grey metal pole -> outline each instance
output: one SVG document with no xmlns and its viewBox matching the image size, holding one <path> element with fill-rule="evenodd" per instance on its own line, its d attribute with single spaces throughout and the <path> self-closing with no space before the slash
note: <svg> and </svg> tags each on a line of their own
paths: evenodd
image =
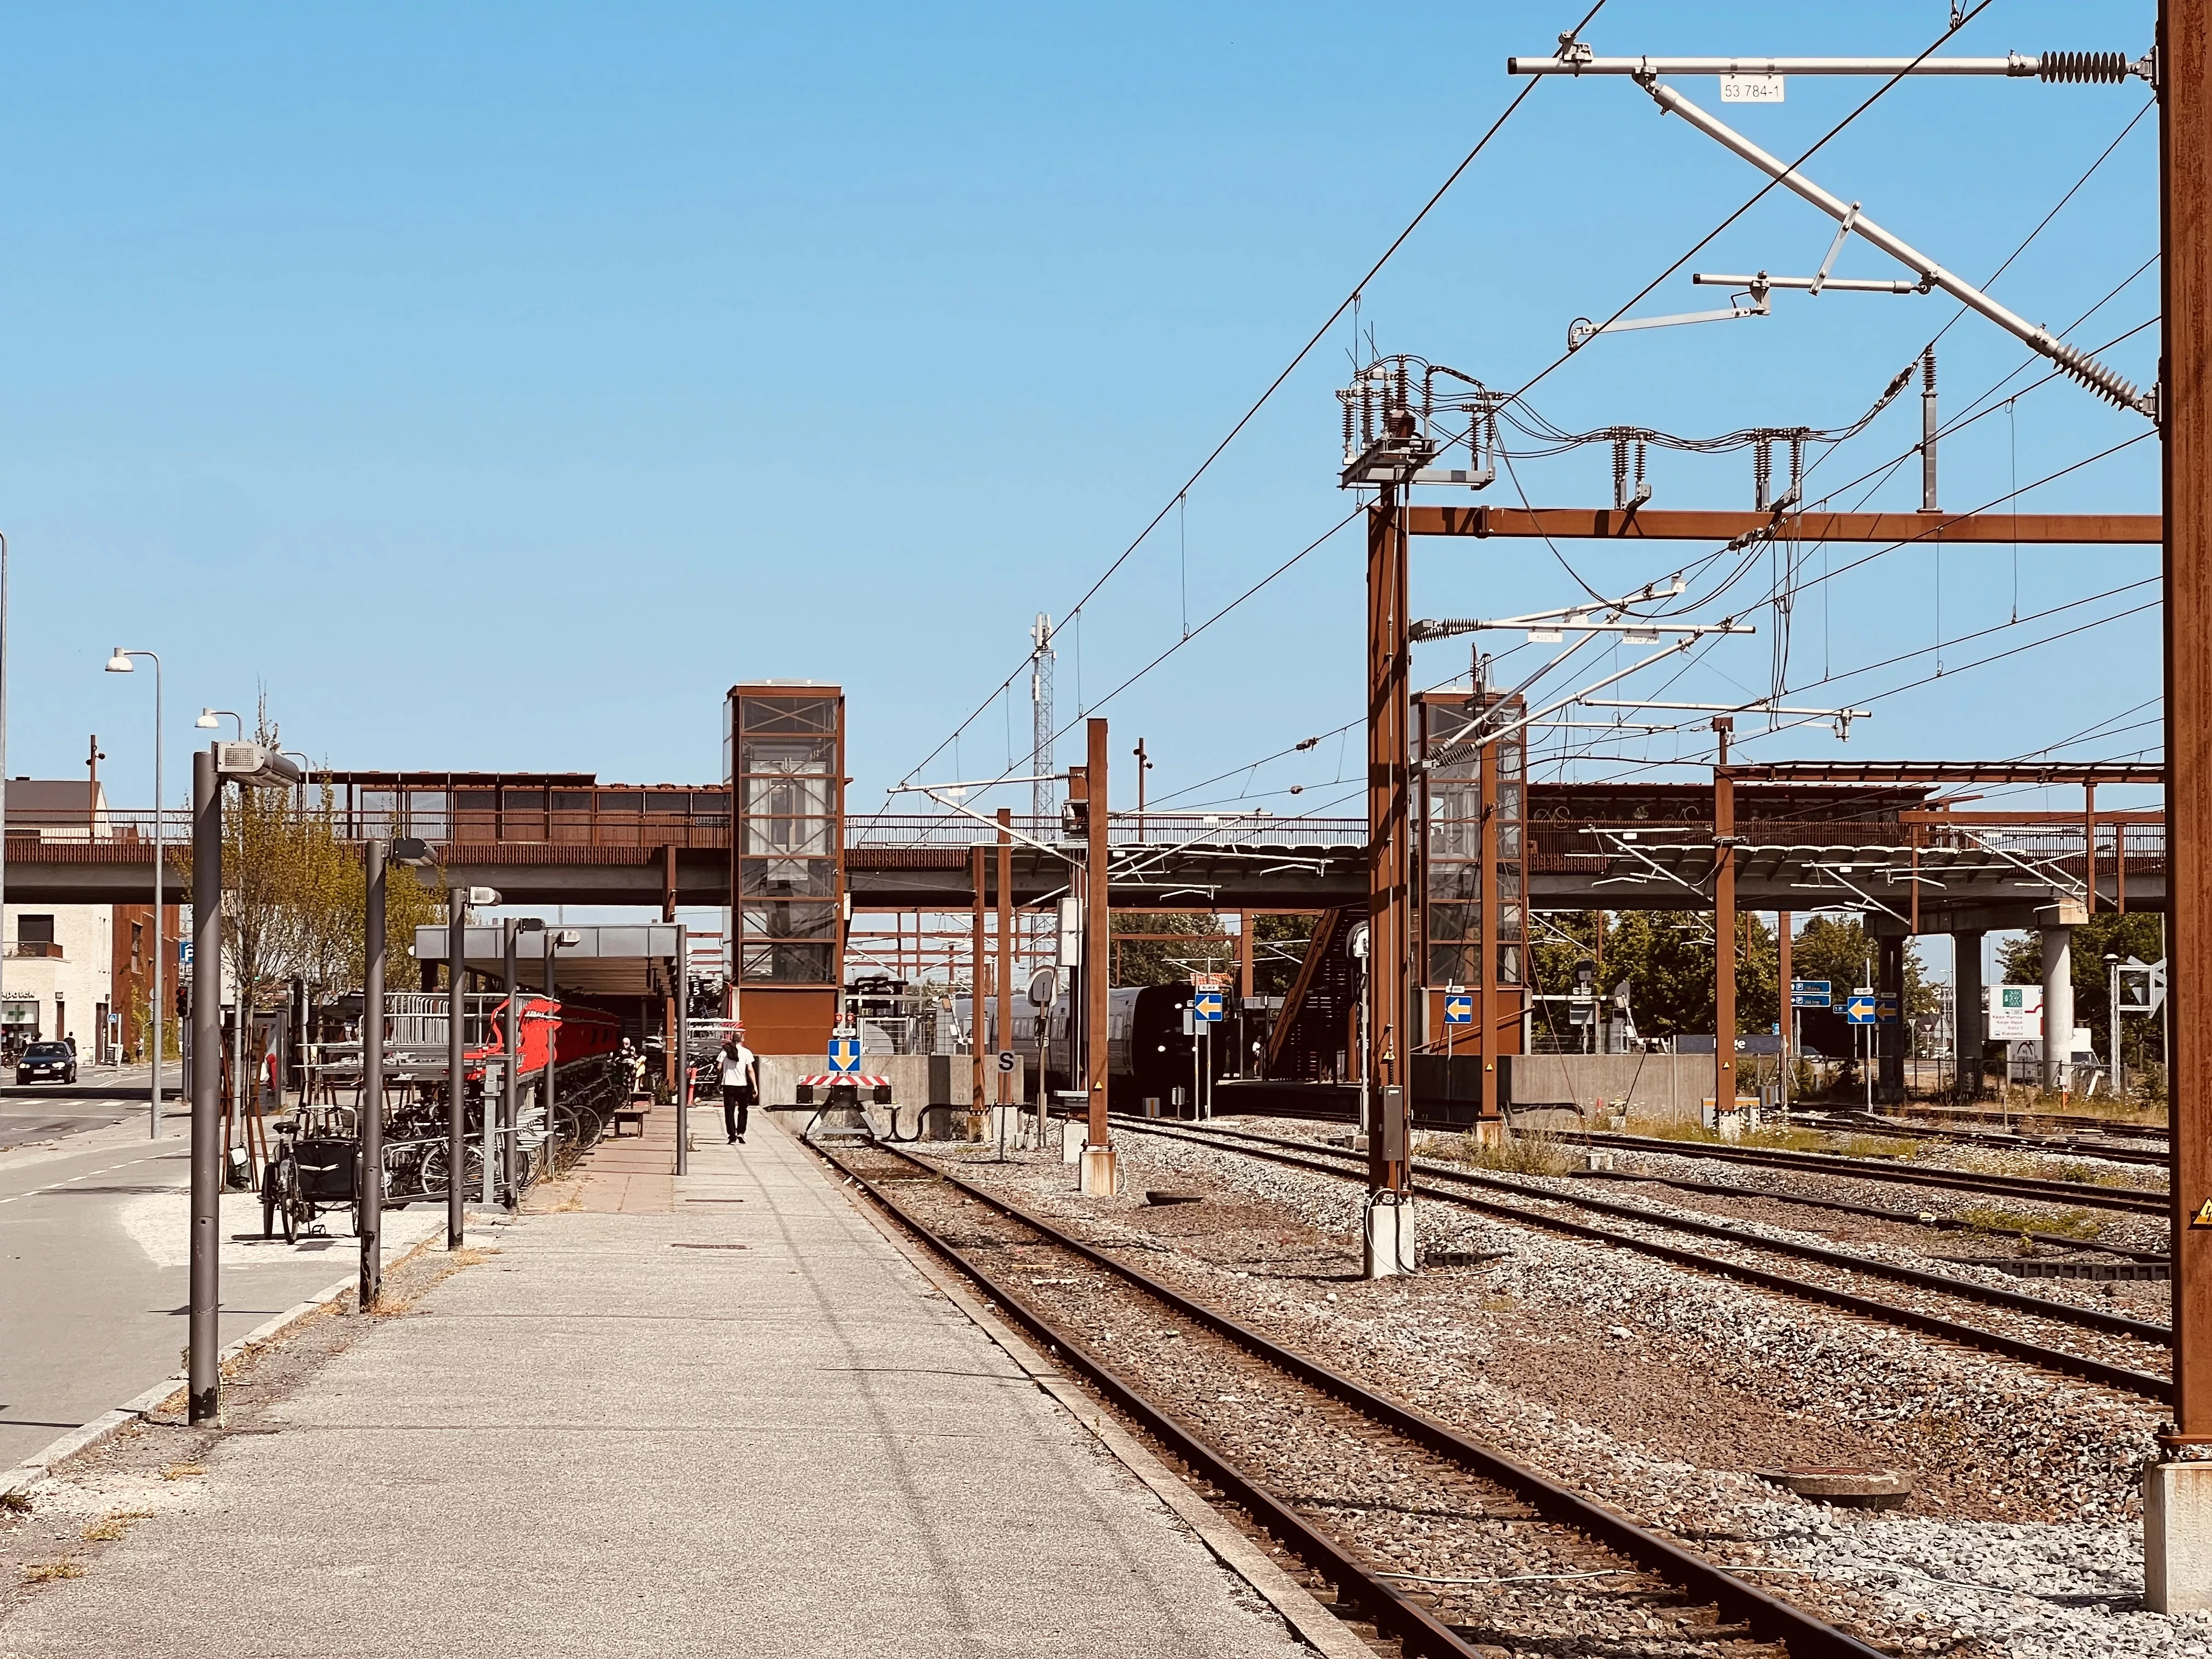
<svg viewBox="0 0 2212 1659">
<path fill-rule="evenodd" d="M 162 959 L 166 951 L 162 925 L 165 892 L 162 812 L 163 775 L 161 733 L 162 718 L 162 678 L 161 659 L 153 653 L 142 653 L 153 659 L 155 667 L 155 805 L 153 825 L 154 880 L 152 997 L 150 1052 L 152 1064 L 149 1103 L 149 1139 L 158 1138 L 161 1126 L 162 1036 L 164 1014 Z"/>
<path fill-rule="evenodd" d="M 681 1176 L 688 1174 L 689 1133 L 688 1121 L 692 1087 L 688 1039 L 689 1007 L 688 996 L 688 948 L 686 927 L 679 922 L 677 931 L 677 949 L 674 972 L 677 1014 L 670 1040 L 677 1045 L 677 1147 L 675 1173 Z"/>
<path fill-rule="evenodd" d="M 188 1420 L 197 1423 L 216 1419 L 219 1410 L 219 1286 L 221 1149 L 219 1068 L 202 1064 L 193 1069 L 191 1113 L 188 1364 Z M 212 746 L 193 753 L 193 897 L 195 961 L 220 961 L 222 833 L 221 785 Z M 200 995 L 197 982 L 191 1008 L 195 1053 L 220 1054 L 220 988 Z"/>
<path fill-rule="evenodd" d="M 548 1060 L 543 1086 L 545 1115 L 545 1177 L 550 1180 L 555 1176 L 556 1139 L 555 1113 L 557 1093 L 558 1048 L 561 1027 L 556 991 L 557 953 L 560 942 L 557 930 L 549 930 L 543 935 L 544 992 L 554 1019 L 549 1030 Z"/>
<path fill-rule="evenodd" d="M 6 774 L 9 554 L 5 535 L 0 533 L 0 1011 L 4 1011 L 4 963 L 7 933 L 5 891 L 6 872 L 6 837 L 4 833 Z M 0 1012 L 0 1048 L 3 1048 L 5 1038 L 4 1012 Z"/>
<path fill-rule="evenodd" d="M 465 976 L 468 888 L 450 888 L 449 892 L 449 933 L 447 952 L 449 1030 L 447 1050 L 448 1109 L 447 1121 L 447 1249 L 459 1249 L 463 1246 L 465 1233 L 465 1147 L 464 1098 L 465 1091 L 464 983 Z"/>
<path fill-rule="evenodd" d="M 362 1070 L 357 1169 L 358 1192 L 357 1222 L 360 1251 L 357 1311 L 366 1313 L 373 1308 L 380 1291 L 383 1146 L 383 1099 L 386 842 L 373 838 L 366 845 L 365 964 L 362 1030 Z"/>
<path fill-rule="evenodd" d="M 520 1024 L 518 1011 L 517 918 L 509 917 L 504 921 L 504 971 L 506 996 L 504 1042 L 507 1058 L 503 1078 L 499 1149 L 500 1179 L 503 1184 L 505 1207 L 512 1213 L 518 1206 L 516 1143 L 519 1121 L 520 1051 Z"/>
</svg>

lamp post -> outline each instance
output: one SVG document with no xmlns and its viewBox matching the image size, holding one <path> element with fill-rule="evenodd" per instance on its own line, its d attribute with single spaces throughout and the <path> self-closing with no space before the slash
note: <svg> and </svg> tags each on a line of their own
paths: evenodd
<svg viewBox="0 0 2212 1659">
<path fill-rule="evenodd" d="M 457 1251 L 465 1243 L 465 992 L 466 969 L 466 917 L 471 904 L 498 904 L 501 896 L 495 889 L 456 886 L 448 889 L 449 915 L 447 956 L 449 1025 L 447 1058 L 447 1249 Z"/>
<path fill-rule="evenodd" d="M 234 988 L 234 1011 L 233 1018 L 231 1085 L 225 1108 L 226 1115 L 242 1130 L 245 1100 L 245 1081 L 243 1070 L 245 1028 L 248 1017 L 246 996 L 242 984 Z M 193 723 L 198 730 L 219 730 L 220 718 L 227 715 L 235 722 L 237 740 L 244 741 L 242 716 L 234 711 L 204 708 Z M 222 963 L 213 965 L 220 981 Z"/>
<path fill-rule="evenodd" d="M 106 672 L 129 673 L 135 671 L 134 658 L 144 657 L 152 661 L 155 669 L 153 847 L 154 857 L 152 975 L 149 1043 L 151 1063 L 149 1101 L 149 1139 L 158 1137 L 160 1131 L 161 1093 L 163 957 L 167 946 L 163 938 L 164 854 L 162 827 L 162 677 L 161 659 L 155 652 L 115 647 L 106 665 Z"/>
<path fill-rule="evenodd" d="M 193 1067 L 191 1103 L 187 1420 L 195 1423 L 213 1420 L 219 1413 L 219 1277 L 221 1161 L 218 1069 L 204 1064 Z M 196 960 L 219 961 L 222 946 L 222 781 L 228 777 L 247 787 L 287 787 L 293 781 L 289 762 L 258 744 L 215 744 L 194 753 L 192 799 L 194 940 Z M 191 1002 L 196 1053 L 219 1053 L 220 996 L 199 995 Z"/>
<path fill-rule="evenodd" d="M 503 929 L 505 996 L 504 1066 L 501 1116 L 500 1174 L 504 1185 L 505 1206 L 511 1213 L 519 1205 L 517 1140 L 519 1132 L 520 1036 L 517 953 L 518 936 L 524 933 L 544 933 L 545 925 L 541 918 L 507 918 Z"/>
<path fill-rule="evenodd" d="M 7 708 L 8 597 L 9 554 L 5 535 L 0 533 L 0 1048 L 4 1048 L 4 960 L 7 933 L 5 894 L 6 852 L 4 828 L 5 805 Z"/>
</svg>

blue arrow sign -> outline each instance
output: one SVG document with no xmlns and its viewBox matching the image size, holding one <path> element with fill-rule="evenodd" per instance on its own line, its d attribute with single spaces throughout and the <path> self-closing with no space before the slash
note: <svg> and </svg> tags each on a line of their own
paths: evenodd
<svg viewBox="0 0 2212 1659">
<path fill-rule="evenodd" d="M 1191 1007 L 1194 1020 L 1202 1023 L 1219 1023 L 1224 1017 L 1224 1000 L 1222 992 L 1212 990 L 1198 990 L 1194 993 Z"/>
<path fill-rule="evenodd" d="M 1832 982 L 1827 981 L 1793 980 L 1791 983 L 1791 1006 L 1797 1008 L 1811 1008 L 1824 1009 L 1832 1006 Z"/>
<path fill-rule="evenodd" d="M 829 1072 L 834 1075 L 854 1075 L 858 1073 L 860 1054 L 860 1041 L 857 1036 L 833 1036 L 829 1041 L 827 1056 Z"/>
<path fill-rule="evenodd" d="M 1899 1023 L 1899 1000 L 1897 994 L 1880 994 L 1877 997 L 1876 1023 L 1886 1025 L 1893 1025 Z"/>
<path fill-rule="evenodd" d="M 1874 997 L 1854 995 L 1844 1006 L 1847 1022 L 1852 1024 L 1874 1024 L 1876 1021 L 1876 1002 Z"/>
<path fill-rule="evenodd" d="M 1446 996 L 1444 1002 L 1444 1018 L 1447 1024 L 1452 1025 L 1465 1025 L 1474 1024 L 1474 999 L 1470 995 L 1455 994 Z"/>
</svg>

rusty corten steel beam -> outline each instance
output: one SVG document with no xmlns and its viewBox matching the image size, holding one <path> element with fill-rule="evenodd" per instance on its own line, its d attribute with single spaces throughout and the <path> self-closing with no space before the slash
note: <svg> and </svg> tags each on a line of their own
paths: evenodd
<svg viewBox="0 0 2212 1659">
<path fill-rule="evenodd" d="M 1728 541 L 1774 529 L 1784 538 L 1803 541 L 2092 544 L 2155 544 L 2162 536 L 2161 515 L 2141 514 L 1969 514 L 1811 512 L 1784 515 L 1756 511 L 1427 506 L 1407 507 L 1408 534 L 1427 536 Z"/>
<path fill-rule="evenodd" d="M 2177 1429 L 2184 1439 L 2212 1439 L 2212 1228 L 2195 1219 L 2212 1193 L 2212 658 L 2204 643 L 2212 635 L 2212 20 L 2203 0 L 2165 0 L 2159 44 L 2163 188 L 2161 402 L 2166 538 L 2163 597 L 2168 935 L 2173 1277 L 2173 1394 Z"/>
<path fill-rule="evenodd" d="M 1735 1107 L 1738 1085 L 1734 1063 L 1736 1014 L 1736 914 L 1734 782 L 1728 766 L 1728 754 L 1734 719 L 1723 715 L 1711 721 L 1719 745 L 1713 785 L 1713 846 L 1715 863 L 1715 1094 L 1716 1125 Z"/>
<path fill-rule="evenodd" d="M 1854 784 L 1932 784 L 2161 785 L 2166 779 L 2162 764 L 2117 763 L 2041 763 L 2019 762 L 1834 762 L 1733 763 L 1729 770 L 1738 781 Z M 2078 812 L 2064 815 L 2078 822 Z"/>
<path fill-rule="evenodd" d="M 1367 580 L 1367 799 L 1370 836 L 1369 873 L 1368 1027 L 1364 1066 L 1375 1115 L 1370 1127 L 1370 1191 L 1400 1194 L 1410 1186 L 1409 1133 L 1410 1088 L 1398 1057 L 1411 1051 L 1408 945 L 1412 916 L 1409 793 L 1410 644 L 1406 525 L 1395 487 L 1385 484 L 1369 512 Z"/>
<path fill-rule="evenodd" d="M 1110 971 L 1110 914 L 1109 906 L 1109 820 L 1108 721 L 1101 717 L 1086 720 L 1087 837 L 1087 894 L 1083 947 L 1085 1036 L 1085 1052 L 1088 1091 L 1087 1146 L 1103 1149 L 1110 1145 L 1108 1101 L 1109 1054 L 1109 981 Z"/>
</svg>

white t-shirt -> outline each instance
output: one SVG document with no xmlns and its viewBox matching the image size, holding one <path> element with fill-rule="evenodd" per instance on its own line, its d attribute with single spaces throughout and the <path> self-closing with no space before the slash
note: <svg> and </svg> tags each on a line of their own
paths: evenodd
<svg viewBox="0 0 2212 1659">
<path fill-rule="evenodd" d="M 750 1049 L 740 1043 L 733 1054 L 726 1049 L 720 1054 L 720 1083 L 723 1087 L 739 1087 L 747 1085 L 757 1058 Z"/>
</svg>

